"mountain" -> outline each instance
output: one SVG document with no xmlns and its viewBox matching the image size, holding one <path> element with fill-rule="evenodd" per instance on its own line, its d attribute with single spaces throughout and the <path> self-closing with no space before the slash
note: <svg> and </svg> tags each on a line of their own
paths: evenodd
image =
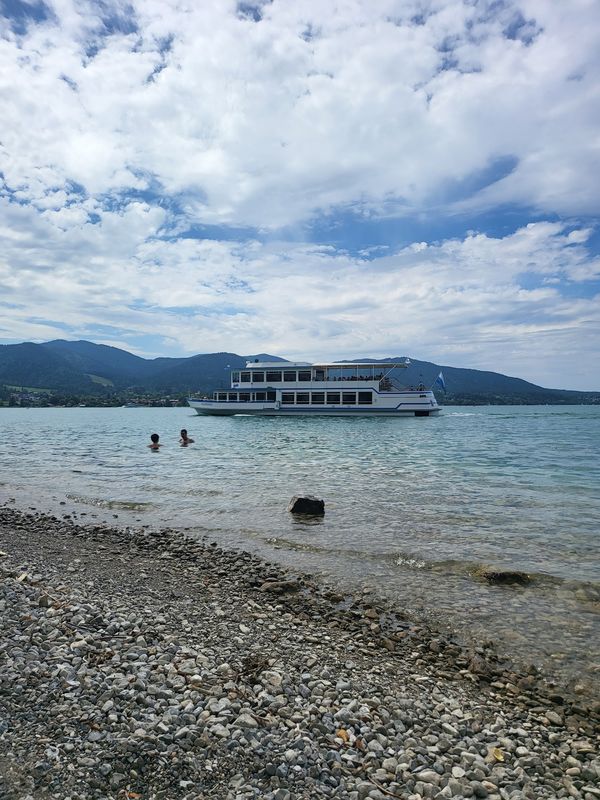
<svg viewBox="0 0 600 800">
<path fill-rule="evenodd" d="M 247 360 L 286 361 L 279 357 L 266 354 L 243 356 L 232 353 L 216 353 L 183 358 L 165 358 L 145 359 L 120 349 L 87 341 L 54 340 L 41 344 L 25 343 L 13 345 L 0 345 L 0 387 L 45 390 L 64 394 L 97 395 L 117 394 L 122 392 L 184 395 L 197 392 L 210 392 L 214 389 L 229 385 L 229 370 L 244 367 Z"/>
<path fill-rule="evenodd" d="M 129 386 L 134 381 L 144 381 L 167 367 L 187 361 L 187 358 L 171 359 L 165 358 L 145 359 L 115 347 L 100 345 L 84 340 L 76 341 L 54 340 L 40 345 L 44 348 L 55 354 L 64 358 L 72 367 L 81 372 L 100 376 L 110 381 L 116 386 Z"/>
<path fill-rule="evenodd" d="M 583 392 L 544 388 L 524 380 L 489 371 L 452 367 L 410 358 L 410 366 L 401 372 L 398 380 L 404 385 L 415 386 L 421 383 L 428 387 L 433 387 L 437 377 L 442 371 L 446 387 L 446 393 L 441 392 L 442 402 L 450 402 L 470 404 L 506 404 L 510 402 L 515 404 L 580 403 L 600 402 L 600 392 Z M 408 357 L 392 357 L 385 359 L 372 359 L 375 361 L 403 363 Z"/>
<path fill-rule="evenodd" d="M 184 360 L 174 359 L 168 361 L 176 362 L 183 361 L 183 363 L 171 363 L 149 379 L 146 384 L 148 388 L 169 393 L 193 393 L 203 386 L 205 391 L 228 387 L 230 383 L 230 370 L 243 368 L 247 360 L 260 359 L 275 361 L 286 361 L 281 358 L 264 354 L 253 356 L 241 356 L 228 352 L 193 356 Z"/>
<path fill-rule="evenodd" d="M 118 348 L 82 341 L 55 340 L 41 344 L 25 343 L 14 345 L 0 345 L 0 395 L 5 397 L 16 388 L 46 390 L 50 393 L 75 396 L 121 397 L 134 394 L 184 396 L 194 393 L 209 393 L 216 389 L 229 386 L 229 370 L 243 367 L 248 359 L 286 361 L 268 354 L 244 356 L 228 352 L 197 355 L 187 358 L 165 358 L 145 359 Z M 422 384 L 432 387 L 440 371 L 444 374 L 447 391 L 438 393 L 442 403 L 454 404 L 559 403 L 600 403 L 600 392 L 578 392 L 544 388 L 523 380 L 488 371 L 452 367 L 412 359 L 409 368 L 397 373 L 397 381 L 407 386 Z M 368 361 L 404 362 L 404 356 Z"/>
<path fill-rule="evenodd" d="M 99 386 L 87 375 L 61 355 L 46 349 L 41 345 L 26 342 L 21 344 L 0 346 L 0 384 L 8 387 L 43 388 L 68 392 L 83 392 L 93 394 L 100 390 Z"/>
</svg>

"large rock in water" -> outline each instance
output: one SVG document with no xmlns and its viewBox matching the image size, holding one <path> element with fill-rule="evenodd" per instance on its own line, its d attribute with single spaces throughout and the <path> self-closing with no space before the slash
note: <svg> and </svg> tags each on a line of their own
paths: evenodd
<svg viewBox="0 0 600 800">
<path fill-rule="evenodd" d="M 323 516 L 325 512 L 325 505 L 323 500 L 309 495 L 307 496 L 294 496 L 291 500 L 288 506 L 288 511 L 294 514 L 298 514 L 318 516 Z"/>
</svg>

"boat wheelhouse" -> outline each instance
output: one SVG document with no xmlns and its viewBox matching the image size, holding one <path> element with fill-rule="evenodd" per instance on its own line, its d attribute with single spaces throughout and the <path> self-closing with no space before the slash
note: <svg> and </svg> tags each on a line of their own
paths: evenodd
<svg viewBox="0 0 600 800">
<path fill-rule="evenodd" d="M 432 391 L 422 386 L 403 388 L 394 381 L 394 372 L 408 367 L 410 362 L 383 362 L 338 363 L 272 362 L 248 361 L 244 369 L 231 371 L 231 388 L 216 390 L 212 399 L 190 398 L 187 403 L 201 415 L 226 415 L 245 414 L 267 416 L 319 415 L 328 416 L 394 416 L 405 415 L 428 416 L 439 412 L 440 408 Z"/>
</svg>

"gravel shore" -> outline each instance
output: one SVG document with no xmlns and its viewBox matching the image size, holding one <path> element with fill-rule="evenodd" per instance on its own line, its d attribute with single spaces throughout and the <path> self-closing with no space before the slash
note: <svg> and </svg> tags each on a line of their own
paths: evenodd
<svg viewBox="0 0 600 800">
<path fill-rule="evenodd" d="M 166 529 L 158 532 L 77 525 L 73 521 L 1 507 L 0 512 L 0 799 L 5 800 L 87 799 L 146 800 L 347 798 L 351 800 L 399 798 L 485 798 L 507 800 L 568 797 L 599 800 L 598 705 L 591 697 L 563 697 L 534 670 L 522 675 L 498 661 L 489 642 L 466 652 L 452 638 L 409 620 L 368 591 L 359 597 L 343 597 L 306 576 L 296 575 L 242 552 L 230 552 Z"/>
</svg>

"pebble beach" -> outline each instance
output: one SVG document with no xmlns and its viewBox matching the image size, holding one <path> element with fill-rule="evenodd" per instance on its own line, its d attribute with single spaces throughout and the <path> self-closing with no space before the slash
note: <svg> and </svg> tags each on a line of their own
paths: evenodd
<svg viewBox="0 0 600 800">
<path fill-rule="evenodd" d="M 87 800 L 105 798 L 144 800 L 347 798 L 351 800 L 470 798 L 513 800 L 520 798 L 600 798 L 598 698 L 561 694 L 549 678 L 533 669 L 521 674 L 496 656 L 492 641 L 465 650 L 450 636 L 411 620 L 367 589 L 360 595 L 342 595 L 313 579 L 207 541 L 191 541 L 175 530 L 151 531 L 80 525 L 68 519 L 4 507 L 0 508 L 0 627 L 0 799 L 5 800 Z"/>
</svg>

